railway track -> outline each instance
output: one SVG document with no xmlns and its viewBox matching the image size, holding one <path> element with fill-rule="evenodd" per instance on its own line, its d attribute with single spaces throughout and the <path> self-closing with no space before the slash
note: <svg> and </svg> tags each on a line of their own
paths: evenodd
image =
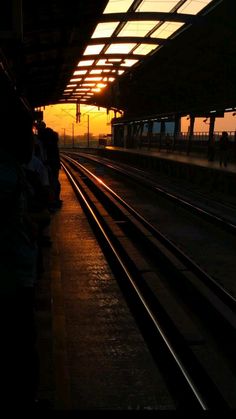
<svg viewBox="0 0 236 419">
<path fill-rule="evenodd" d="M 70 158 L 62 156 L 63 167 L 92 224 L 123 291 L 154 357 L 160 345 L 165 349 L 166 371 L 171 367 L 171 373 L 181 400 L 189 406 L 205 410 L 235 408 L 234 394 L 232 389 L 235 376 L 234 350 L 236 326 L 235 299 L 164 236 L 139 213 L 81 164 Z"/>
</svg>

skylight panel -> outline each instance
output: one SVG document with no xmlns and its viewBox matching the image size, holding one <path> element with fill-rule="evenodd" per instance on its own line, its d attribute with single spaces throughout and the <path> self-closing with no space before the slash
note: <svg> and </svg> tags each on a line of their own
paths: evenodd
<svg viewBox="0 0 236 419">
<path fill-rule="evenodd" d="M 117 26 L 118 26 L 119 22 L 118 21 L 116 22 L 108 22 L 100 23 L 97 25 L 95 30 L 92 36 L 92 38 L 102 38 L 111 37 L 113 33 Z"/>
<path fill-rule="evenodd" d="M 96 65 L 99 66 L 112 66 L 113 65 L 110 61 L 109 63 L 106 59 L 100 59 L 97 63 Z"/>
<path fill-rule="evenodd" d="M 129 8 L 133 2 L 133 0 L 109 0 L 109 1 L 103 13 L 105 14 L 108 13 L 112 13 L 127 12 Z"/>
<path fill-rule="evenodd" d="M 102 83 L 98 83 L 97 86 L 99 88 L 105 88 L 107 85 L 108 84 Z"/>
<path fill-rule="evenodd" d="M 121 30 L 117 36 L 119 37 L 126 36 L 144 36 L 151 30 L 160 22 L 156 21 L 130 21 L 125 24 L 125 25 Z"/>
<path fill-rule="evenodd" d="M 90 66 L 94 63 L 94 60 L 82 60 L 84 61 L 80 61 L 77 66 L 79 67 Z"/>
<path fill-rule="evenodd" d="M 95 86 L 95 83 L 84 83 L 80 86 L 85 87 L 91 87 Z"/>
<path fill-rule="evenodd" d="M 95 69 L 91 70 L 89 74 L 101 74 L 103 70 L 97 69 L 99 70 L 93 70 Z"/>
<path fill-rule="evenodd" d="M 86 92 L 90 90 L 89 88 L 80 88 L 82 87 L 78 88 L 77 87 L 76 92 Z"/>
<path fill-rule="evenodd" d="M 113 77 L 104 77 L 103 80 L 105 82 L 112 82 L 116 79 Z"/>
<path fill-rule="evenodd" d="M 73 87 L 77 86 L 75 85 L 77 84 L 68 84 L 66 87 L 68 88 Z"/>
<path fill-rule="evenodd" d="M 91 45 L 87 46 L 87 48 L 85 50 L 83 55 L 85 56 L 88 55 L 95 55 L 100 53 L 103 48 L 105 44 L 100 44 L 96 45 Z"/>
<path fill-rule="evenodd" d="M 77 70 L 72 74 L 75 75 L 83 75 L 87 73 L 87 70 Z"/>
<path fill-rule="evenodd" d="M 120 62 L 123 60 L 120 58 L 111 58 L 107 60 L 110 62 L 116 62 L 114 63 L 119 62 Z"/>
<path fill-rule="evenodd" d="M 187 0 L 177 11 L 177 13 L 183 13 L 195 15 L 198 13 L 205 7 L 210 3 L 213 1 L 211 0 Z"/>
<path fill-rule="evenodd" d="M 156 49 L 158 45 L 148 44 L 141 44 L 134 50 L 134 54 L 146 55 L 152 51 L 152 50 Z"/>
<path fill-rule="evenodd" d="M 131 59 L 125 59 L 124 62 L 122 62 L 121 66 L 124 67 L 130 67 L 137 63 L 138 61 L 139 60 Z"/>
<path fill-rule="evenodd" d="M 134 43 L 123 43 L 119 44 L 112 44 L 110 45 L 105 53 L 106 54 L 127 54 L 138 44 Z"/>
<path fill-rule="evenodd" d="M 77 82 L 82 80 L 82 78 L 74 78 L 70 79 L 70 82 Z"/>
<path fill-rule="evenodd" d="M 118 70 L 118 75 L 122 75 L 124 72 L 124 70 Z"/>
<path fill-rule="evenodd" d="M 94 88 L 90 90 L 93 92 L 100 92 L 101 90 L 101 88 Z"/>
<path fill-rule="evenodd" d="M 136 10 L 136 12 L 170 12 L 179 2 L 179 0 L 143 0 Z"/>
<path fill-rule="evenodd" d="M 181 27 L 185 24 L 182 22 L 164 22 L 152 35 L 151 33 L 151 37 L 157 38 L 161 38 L 166 39 L 169 37 Z"/>
<path fill-rule="evenodd" d="M 101 81 L 102 79 L 102 77 L 87 77 L 86 76 L 85 81 Z"/>
</svg>

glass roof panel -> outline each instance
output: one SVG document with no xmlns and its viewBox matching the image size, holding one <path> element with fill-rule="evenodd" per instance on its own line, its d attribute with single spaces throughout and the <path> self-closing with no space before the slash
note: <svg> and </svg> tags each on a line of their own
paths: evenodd
<svg viewBox="0 0 236 419">
<path fill-rule="evenodd" d="M 111 58 L 107 60 L 110 62 L 120 62 L 123 60 L 120 58 Z"/>
<path fill-rule="evenodd" d="M 102 72 L 103 71 L 99 69 L 97 70 L 91 70 L 89 74 L 101 74 Z"/>
<path fill-rule="evenodd" d="M 74 78 L 70 79 L 70 82 L 77 82 L 82 80 L 82 78 Z"/>
<path fill-rule="evenodd" d="M 100 53 L 103 48 L 105 44 L 101 44 L 97 45 L 91 45 L 87 46 L 87 48 L 85 50 L 83 55 L 85 56 L 86 55 L 95 55 Z"/>
<path fill-rule="evenodd" d="M 98 83 L 97 86 L 99 88 L 103 88 L 107 86 L 107 84 L 103 83 Z"/>
<path fill-rule="evenodd" d="M 133 2 L 133 0 L 109 0 L 109 1 L 103 13 L 105 14 L 108 13 L 112 13 L 127 12 L 129 8 Z"/>
<path fill-rule="evenodd" d="M 116 22 L 108 22 L 100 23 L 97 25 L 95 30 L 92 36 L 92 38 L 99 38 L 104 37 L 104 38 L 112 36 L 113 33 L 119 23 L 118 21 Z"/>
<path fill-rule="evenodd" d="M 121 66 L 124 67 L 130 67 L 134 65 L 134 64 L 138 62 L 138 60 L 132 59 L 125 59 L 124 62 L 122 62 Z"/>
<path fill-rule="evenodd" d="M 75 75 L 83 75 L 87 73 L 87 70 L 77 70 L 72 74 Z"/>
<path fill-rule="evenodd" d="M 111 44 L 106 51 L 105 54 L 127 54 L 138 44 L 134 43 L 122 43 L 120 44 Z"/>
<path fill-rule="evenodd" d="M 79 67 L 90 66 L 94 63 L 94 60 L 82 60 L 84 61 L 80 61 L 77 66 Z"/>
<path fill-rule="evenodd" d="M 125 25 L 121 30 L 117 36 L 119 37 L 126 36 L 144 36 L 151 30 L 160 22 L 156 21 L 128 21 Z"/>
<path fill-rule="evenodd" d="M 85 87 L 90 87 L 88 86 L 92 87 L 95 86 L 95 83 L 84 83 L 80 86 Z"/>
<path fill-rule="evenodd" d="M 102 66 L 112 66 L 112 63 L 107 61 L 107 59 L 100 59 L 97 63 L 96 65 L 99 66 L 99 65 Z"/>
<path fill-rule="evenodd" d="M 177 11 L 177 13 L 183 13 L 195 15 L 196 14 L 199 12 L 210 3 L 213 1 L 211 0 L 187 0 Z"/>
<path fill-rule="evenodd" d="M 136 12 L 170 12 L 174 6 L 175 7 L 179 2 L 179 0 L 143 0 L 136 10 Z"/>
<path fill-rule="evenodd" d="M 152 51 L 152 50 L 156 49 L 158 45 L 148 44 L 141 44 L 134 50 L 134 54 L 146 55 Z"/>
<path fill-rule="evenodd" d="M 87 77 L 86 76 L 85 81 L 101 81 L 102 79 L 102 77 Z"/>
<path fill-rule="evenodd" d="M 124 70 L 118 70 L 118 75 L 120 75 L 124 73 Z"/>
<path fill-rule="evenodd" d="M 176 31 L 185 24 L 181 22 L 169 22 L 167 21 L 161 25 L 152 35 L 151 33 L 151 37 L 157 38 L 161 38 L 166 39 L 169 37 Z"/>
</svg>

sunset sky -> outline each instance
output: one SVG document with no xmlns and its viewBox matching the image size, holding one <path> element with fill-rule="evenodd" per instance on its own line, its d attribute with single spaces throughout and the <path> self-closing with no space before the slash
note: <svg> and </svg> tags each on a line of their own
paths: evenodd
<svg viewBox="0 0 236 419">
<path fill-rule="evenodd" d="M 64 129 L 67 136 L 72 136 L 72 131 L 74 128 L 74 136 L 82 135 L 88 132 L 88 114 L 89 116 L 89 132 L 97 137 L 111 133 L 111 128 L 110 121 L 114 116 L 114 112 L 110 111 L 108 116 L 105 108 L 101 108 L 98 111 L 98 107 L 82 105 L 81 108 L 81 122 L 76 124 L 76 108 L 75 104 L 59 104 L 45 107 L 44 114 L 44 120 L 47 126 L 52 128 L 58 132 L 60 136 L 64 136 Z M 225 112 L 224 118 L 216 118 L 215 131 L 220 131 L 224 130 L 229 131 L 236 131 L 236 114 L 234 117 L 232 112 Z M 208 132 L 209 128 L 208 120 L 204 123 L 204 118 L 196 118 L 194 129 L 195 132 Z M 187 118 L 182 118 L 181 127 L 182 132 L 188 131 L 189 121 Z"/>
<path fill-rule="evenodd" d="M 81 105 L 81 123 L 76 123 L 76 104 L 59 104 L 45 107 L 44 114 L 44 120 L 47 126 L 52 128 L 58 132 L 60 136 L 64 135 L 64 129 L 66 135 L 72 136 L 72 131 L 74 128 L 74 136 L 82 135 L 88 131 L 88 114 L 89 116 L 89 132 L 99 138 L 99 135 L 108 134 L 111 132 L 111 128 L 110 121 L 114 116 L 114 112 L 110 111 L 108 115 L 105 108 L 101 108 L 98 111 L 98 107 L 94 106 Z"/>
</svg>

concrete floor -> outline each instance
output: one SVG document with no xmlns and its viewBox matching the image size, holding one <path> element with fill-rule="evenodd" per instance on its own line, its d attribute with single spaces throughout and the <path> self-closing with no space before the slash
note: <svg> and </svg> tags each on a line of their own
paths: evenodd
<svg viewBox="0 0 236 419">
<path fill-rule="evenodd" d="M 38 342 L 41 370 L 39 396 L 51 399 L 55 410 L 119 410 L 142 409 L 175 410 L 175 404 L 160 373 L 151 356 L 123 297 L 121 291 L 97 242 L 81 208 L 63 171 L 59 174 L 62 188 L 61 197 L 64 205 L 53 217 L 50 228 L 53 246 L 44 250 L 45 271 L 37 286 L 38 304 Z"/>
</svg>

